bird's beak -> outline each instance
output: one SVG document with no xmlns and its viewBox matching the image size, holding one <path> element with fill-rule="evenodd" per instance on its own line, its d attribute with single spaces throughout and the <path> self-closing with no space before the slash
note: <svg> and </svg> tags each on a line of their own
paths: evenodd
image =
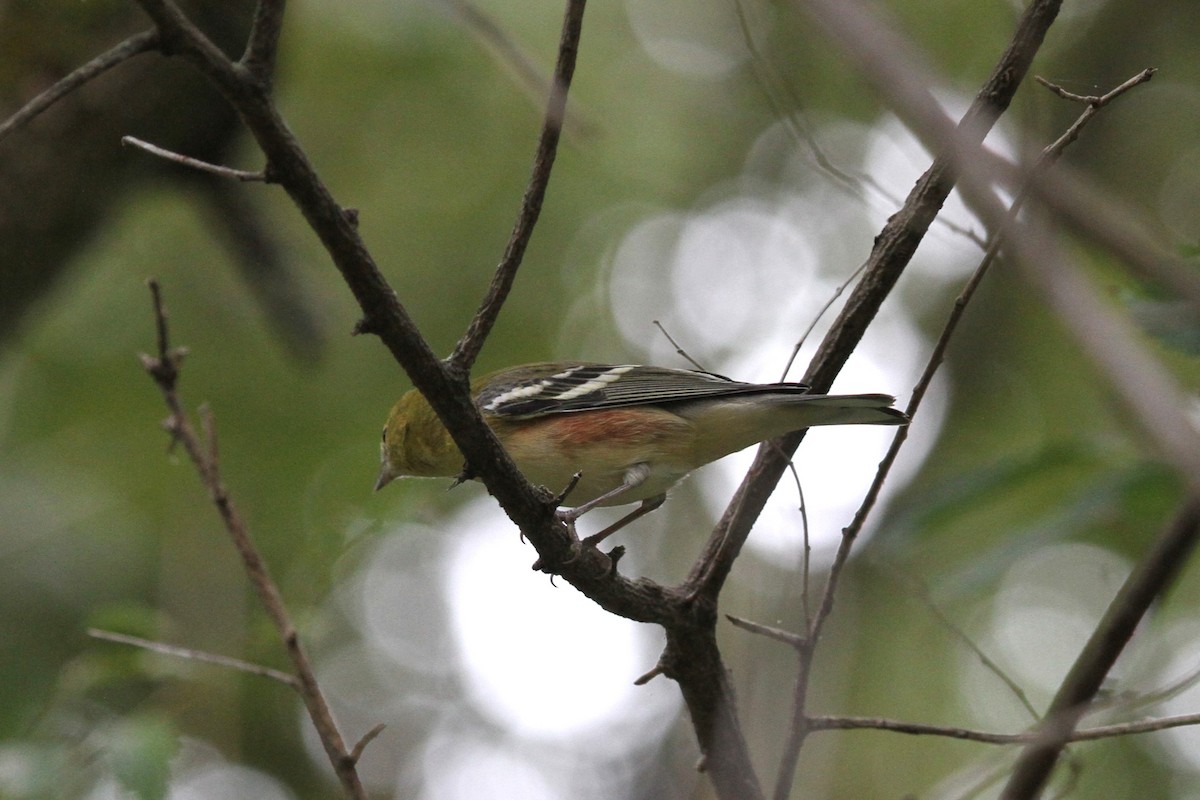
<svg viewBox="0 0 1200 800">
<path fill-rule="evenodd" d="M 378 491 L 399 476 L 399 475 L 385 459 L 381 465 L 380 471 L 374 487 L 374 491 Z"/>
</svg>

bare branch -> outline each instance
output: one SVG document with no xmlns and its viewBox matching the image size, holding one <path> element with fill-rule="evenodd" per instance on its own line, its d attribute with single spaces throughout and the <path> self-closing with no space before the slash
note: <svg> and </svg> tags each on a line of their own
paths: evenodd
<svg viewBox="0 0 1200 800">
<path fill-rule="evenodd" d="M 819 391 L 827 390 L 909 260 L 954 184 L 951 159 L 940 155 L 918 182 L 902 209 L 890 219 L 877 240 L 864 274 L 820 348 L 804 379 Z M 962 138 L 978 145 L 1011 100 L 1057 14 L 1060 0 L 1042 0 L 1031 3 L 1022 15 L 1011 42 L 956 130 Z M 812 661 L 824 624 L 830 613 L 841 573 L 859 529 L 882 484 L 881 479 L 872 486 L 855 521 L 844 532 L 818 610 L 810 622 L 792 693 L 792 720 L 776 777 L 774 798 L 782 800 L 790 794 L 799 754 L 810 729 L 806 712 Z M 781 458 L 763 446 L 710 541 L 711 565 L 708 576 L 696 568 L 688 580 L 706 580 L 710 591 L 718 591 L 752 524 L 782 472 Z M 859 42 L 854 54 L 865 61 L 880 57 L 877 51 L 893 47 L 908 51 L 897 35 L 872 19 L 864 22 L 865 11 L 849 3 L 837 4 L 814 0 L 807 9 L 831 30 L 854 22 L 872 27 L 871 36 L 863 38 L 862 31 L 835 30 L 837 38 Z M 913 93 L 924 93 L 917 71 L 904 66 L 892 78 Z M 786 455 L 793 453 L 803 437 L 803 432 L 786 437 L 781 443 Z M 880 469 L 885 477 L 903 435 L 896 438 Z"/>
<path fill-rule="evenodd" d="M 378 723 L 365 733 L 355 745 L 350 754 L 351 760 L 355 763 L 359 762 L 367 746 L 384 731 L 387 727 L 385 723 Z"/>
<path fill-rule="evenodd" d="M 254 172 L 236 169 L 210 163 L 174 152 L 130 136 L 123 136 L 121 140 L 122 145 L 132 146 L 168 161 L 200 171 L 245 182 L 265 182 L 269 180 L 265 171 Z"/>
<path fill-rule="evenodd" d="M 811 731 L 846 730 L 880 730 L 913 735 L 928 735 L 996 745 L 1024 744 L 1036 741 L 1038 734 L 1034 732 L 1003 734 L 971 729 L 908 722 L 883 718 L 818 716 L 809 719 Z M 1069 742 L 1094 741 L 1104 739 L 1155 732 L 1174 728 L 1200 725 L 1200 714 L 1191 714 L 1093 727 L 1072 732 Z"/>
<path fill-rule="evenodd" d="M 902 273 L 954 185 L 949 158 L 939 157 L 920 179 L 901 209 L 891 217 L 876 240 L 864 274 L 825 338 L 803 381 L 825 392 L 862 337 L 882 303 Z M 686 581 L 690 590 L 716 597 L 752 526 L 785 469 L 787 461 L 803 438 L 803 432 L 780 439 L 779 449 L 763 446 Z M 1008 46 L 959 126 L 978 143 L 1007 107 L 1057 13 L 1060 0 L 1036 0 L 1027 7 Z M 852 4 L 838 2 L 837 8 L 849 8 Z"/>
<path fill-rule="evenodd" d="M 991 186 L 994 174 L 980 163 L 979 138 L 953 126 L 928 92 L 936 83 L 907 43 L 852 3 L 834 3 L 829 0 L 807 0 L 807 7 L 845 43 L 874 41 L 874 48 L 847 48 L 871 81 L 892 100 L 895 109 L 921 139 L 959 173 L 961 193 L 969 206 L 994 232 L 1020 228 L 1006 240 L 1027 280 L 1041 290 L 1045 300 L 1075 335 L 1083 350 L 1107 378 L 1115 394 L 1129 409 L 1162 456 L 1179 470 L 1184 479 L 1200 487 L 1200 437 L 1185 416 L 1183 395 L 1171 377 L 1141 343 L 1129 324 L 1115 313 L 1048 232 L 1032 222 L 1016 226 Z"/>
<path fill-rule="evenodd" d="M 1173 463 L 1193 493 L 1176 519 L 1132 574 L 1063 684 L 1035 742 L 1023 754 L 1003 796 L 1007 800 L 1033 797 L 1039 794 L 1082 712 L 1153 599 L 1161 593 L 1191 549 L 1200 528 L 1200 439 L 1183 415 L 1182 397 L 1171 378 L 1139 343 L 1127 324 L 1115 315 L 1043 228 L 1027 223 L 1007 239 L 1027 280 L 1042 290 L 1049 303 L 1076 336 L 1083 350 L 1109 378 L 1112 386 L 1160 450 Z M 897 111 L 929 145 L 945 155 L 959 174 L 963 197 L 994 231 L 1008 231 L 1006 213 L 989 184 L 991 175 L 977 165 L 978 142 L 950 126 L 927 92 L 933 82 L 910 55 L 910 50 L 858 9 L 848 15 L 849 4 L 834 6 L 827 0 L 808 0 L 811 7 L 819 7 L 822 24 L 835 28 L 842 41 L 875 41 L 875 48 L 847 48 L 859 61 L 869 78 L 889 95 Z"/>
<path fill-rule="evenodd" d="M 1015 221 L 1025 203 L 1029 190 L 1027 185 L 1019 193 L 1008 210 L 1003 224 L 991 238 L 983 257 L 956 300 L 905 409 L 910 418 L 914 418 L 944 358 L 950 342 L 967 307 L 988 271 L 997 258 L 1005 241 L 1000 233 Z M 851 547 L 875 504 L 898 454 L 908 436 L 909 426 L 900 426 L 896 431 L 889 449 L 880 463 L 874 479 L 849 526 L 845 529 L 834 560 L 819 609 L 809 632 L 810 639 L 819 639 L 822 626 L 831 611 L 840 576 L 848 559 Z M 1080 132 L 1102 106 L 1148 79 L 1150 74 L 1142 73 L 1093 102 L 1068 129 L 1053 143 L 1045 148 L 1035 167 L 1041 172 L 1056 162 L 1067 147 L 1076 140 Z"/>
<path fill-rule="evenodd" d="M 281 36 L 286 0 L 259 0 L 247 44 L 240 63 L 265 90 L 270 90 L 275 68 L 279 40 Z"/>
<path fill-rule="evenodd" d="M 1131 330 L 1117 318 L 1044 231 L 1026 224 L 1007 240 L 1027 278 L 1040 287 L 1094 361 L 1109 375 L 1113 386 L 1160 449 L 1190 483 L 1200 480 L 1200 451 L 1196 433 L 1182 416 L 1182 399 L 1171 378 L 1137 342 Z M 875 41 L 878 47 L 853 51 L 869 77 L 889 94 L 899 112 L 929 144 L 944 155 L 960 174 L 965 199 L 994 231 L 1007 232 L 1013 225 L 989 185 L 989 175 L 972 160 L 980 150 L 974 137 L 969 139 L 949 124 L 927 93 L 932 83 L 909 54 L 909 49 L 889 39 L 890 33 L 881 33 L 877 22 L 858 12 L 848 15 L 829 7 L 825 0 L 810 0 L 811 5 L 820 6 L 823 23 L 838 28 L 838 36 L 848 41 Z M 1010 797 L 1027 797 L 1039 791 L 1078 718 L 1060 709 L 1045 720 L 1044 745 L 1029 748 L 1039 754 L 1028 756 L 1020 791 Z M 1160 572 L 1156 589 L 1161 589 L 1167 576 Z M 1094 652 L 1088 663 L 1099 664 Z M 1139 619 L 1144 609 L 1130 612 Z M 1113 647 L 1119 653 L 1123 639 Z"/>
<path fill-rule="evenodd" d="M 1147 82 L 1153 77 L 1157 70 L 1149 67 L 1102 96 L 1082 96 L 1071 94 L 1055 84 L 1046 81 L 1035 75 L 1035 80 L 1060 96 L 1086 104 L 1088 107 L 1060 138 L 1045 151 L 1034 169 L 1038 169 L 1044 162 L 1056 160 L 1063 150 L 1076 140 L 1081 130 L 1099 110 L 1130 90 Z M 1022 194 L 1028 193 L 1029 189 L 1025 187 Z"/>
<path fill-rule="evenodd" d="M 133 646 L 160 654 L 221 666 L 280 682 L 294 689 L 300 690 L 300 683 L 294 675 L 278 670 L 231 657 L 173 645 L 101 629 L 90 628 L 85 632 L 92 638 Z"/>
<path fill-rule="evenodd" d="M 652 324 L 659 329 L 662 334 L 675 349 L 675 353 L 689 363 L 696 369 L 702 371 L 706 371 L 704 367 L 693 358 L 686 351 L 674 338 L 662 323 L 657 319 L 652 321 Z"/>
<path fill-rule="evenodd" d="M 143 364 L 158 386 L 170 413 L 168 423 L 171 434 L 183 447 L 196 469 L 239 555 L 248 578 L 279 635 L 296 672 L 296 685 L 332 765 L 343 785 L 352 797 L 365 800 L 367 796 L 308 657 L 280 593 L 252 539 L 221 477 L 216 459 L 216 435 L 211 416 L 206 414 L 204 420 L 207 448 L 190 423 L 176 391 L 178 375 L 178 354 L 170 349 L 167 316 L 157 281 L 151 280 L 149 284 L 154 304 L 158 344 L 158 356 L 142 356 Z"/>
<path fill-rule="evenodd" d="M 158 35 L 156 31 L 146 31 L 132 36 L 111 49 L 87 62 L 32 99 L 24 106 L 0 125 L 0 141 L 17 129 L 23 126 L 70 93 L 114 67 L 135 56 L 154 50 L 158 45 Z"/>
<path fill-rule="evenodd" d="M 801 650 L 805 647 L 806 641 L 804 637 L 776 627 L 750 621 L 727 613 L 726 618 L 735 626 L 752 633 L 757 634 L 782 643 L 797 650 Z"/>
<path fill-rule="evenodd" d="M 474 317 L 449 360 L 455 369 L 469 372 L 485 342 L 511 289 L 539 216 L 554 162 L 567 108 L 567 98 L 576 63 L 586 0 L 567 0 L 556 65 L 542 131 L 538 142 L 531 175 L 523 197 L 521 207 L 500 263 L 495 272 L 487 293 Z"/>
<path fill-rule="evenodd" d="M 1039 715 L 1022 687 L 961 628 L 935 603 L 923 586 L 917 586 L 917 596 L 940 624 L 948 630 L 966 647 L 972 652 L 984 667 L 998 678 L 1009 690 L 1031 717 L 1036 720 Z"/>
<path fill-rule="evenodd" d="M 357 330 L 377 334 L 416 385 L 426 395 L 471 466 L 550 564 L 562 565 L 572 557 L 574 541 L 565 527 L 557 523 L 549 503 L 525 481 L 483 421 L 470 396 L 466 372 L 441 364 L 382 275 L 358 233 L 355 218 L 337 203 L 262 87 L 234 65 L 167 0 L 137 0 L 159 27 L 165 49 L 188 60 L 224 94 L 241 116 L 265 154 L 273 176 L 290 196 L 326 249 L 364 313 Z M 645 606 L 646 594 L 620 580 L 603 579 L 609 560 L 593 548 L 559 571 L 606 607 L 632 619 L 645 619 L 653 613 Z"/>
<path fill-rule="evenodd" d="M 1121 588 L 1060 686 L 1048 709 L 1034 740 L 1022 751 L 1001 796 L 1002 800 L 1024 800 L 1039 796 L 1065 745 L 1071 741 L 1076 725 L 1150 606 L 1170 585 L 1194 549 L 1200 534 L 1200 494 L 1193 493 L 1184 503 L 1168 527 L 1157 538 L 1148 554 L 1138 563 Z"/>
<path fill-rule="evenodd" d="M 1130 89 L 1151 79 L 1156 72 L 1157 68 L 1148 68 L 1104 95 L 1080 95 L 1069 92 L 1062 87 L 1039 76 L 1034 76 L 1035 80 L 1041 85 L 1063 98 L 1071 101 L 1083 103 L 1095 108 L 1101 107 Z"/>
<path fill-rule="evenodd" d="M 553 88 L 553 79 L 545 75 L 525 50 L 497 23 L 495 19 L 470 0 L 444 0 L 437 5 L 456 19 L 483 47 L 491 55 L 515 75 L 517 83 L 539 108 Z M 573 137 L 581 138 L 595 135 L 601 127 L 590 114 L 583 108 L 576 98 L 572 103 L 572 113 L 564 119 L 563 131 L 569 140 Z"/>
</svg>

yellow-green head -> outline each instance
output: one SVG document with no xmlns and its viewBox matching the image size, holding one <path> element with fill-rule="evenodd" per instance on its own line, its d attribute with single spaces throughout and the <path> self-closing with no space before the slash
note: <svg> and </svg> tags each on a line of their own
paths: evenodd
<svg viewBox="0 0 1200 800">
<path fill-rule="evenodd" d="M 407 476 L 428 477 L 452 477 L 460 473 L 464 464 L 463 456 L 423 395 L 414 389 L 403 395 L 392 408 L 383 430 L 381 448 L 381 468 L 375 489 L 380 489 L 395 478 Z"/>
</svg>

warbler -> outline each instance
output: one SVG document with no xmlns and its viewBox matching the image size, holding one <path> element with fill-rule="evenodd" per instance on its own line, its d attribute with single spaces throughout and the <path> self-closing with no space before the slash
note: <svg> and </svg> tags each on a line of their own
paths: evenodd
<svg viewBox="0 0 1200 800">
<path fill-rule="evenodd" d="M 524 365 L 495 372 L 472 382 L 472 393 L 484 419 L 528 481 L 559 491 L 571 486 L 565 501 L 574 507 L 564 517 L 571 523 L 590 508 L 640 502 L 642 506 L 587 540 L 593 544 L 662 504 L 667 491 L 693 470 L 748 446 L 808 427 L 837 424 L 906 425 L 909 417 L 893 407 L 894 397 L 885 394 L 815 395 L 802 383 L 745 384 L 710 372 L 636 365 L 615 365 L 581 362 L 549 362 Z M 391 410 L 382 433 L 380 471 L 375 490 L 402 476 L 453 477 L 465 474 L 464 458 L 424 396 L 415 389 L 403 395 Z"/>
</svg>

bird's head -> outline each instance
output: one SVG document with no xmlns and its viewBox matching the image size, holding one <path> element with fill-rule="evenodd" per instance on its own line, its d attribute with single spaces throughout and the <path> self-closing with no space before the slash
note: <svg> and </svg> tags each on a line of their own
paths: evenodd
<svg viewBox="0 0 1200 800">
<path fill-rule="evenodd" d="M 408 476 L 427 477 L 452 477 L 462 471 L 463 458 L 448 433 L 423 395 L 414 389 L 402 396 L 393 407 L 383 429 L 381 447 L 381 467 L 375 487 L 376 492 L 396 478 Z"/>
</svg>

